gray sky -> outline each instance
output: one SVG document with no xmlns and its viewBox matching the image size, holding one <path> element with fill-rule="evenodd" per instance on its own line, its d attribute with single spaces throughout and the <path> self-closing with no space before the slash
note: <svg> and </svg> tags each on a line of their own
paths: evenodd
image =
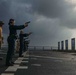
<svg viewBox="0 0 76 75">
<path fill-rule="evenodd" d="M 25 32 L 29 32 L 32 31 L 33 33 L 30 37 L 31 43 L 30 41 L 30 45 L 35 45 L 39 46 L 40 45 L 53 46 L 57 46 L 57 42 L 60 41 L 68 39 L 70 40 L 72 37 L 76 37 L 75 33 L 76 31 L 76 0 L 0 0 L 0 20 L 2 20 L 6 23 L 5 24 L 3 28 L 3 33 L 5 38 L 5 40 L 8 34 L 8 22 L 10 18 L 14 18 L 16 20 L 16 24 L 24 24 L 25 22 L 30 20 L 31 22 L 28 27 L 29 28 L 24 29 Z"/>
</svg>

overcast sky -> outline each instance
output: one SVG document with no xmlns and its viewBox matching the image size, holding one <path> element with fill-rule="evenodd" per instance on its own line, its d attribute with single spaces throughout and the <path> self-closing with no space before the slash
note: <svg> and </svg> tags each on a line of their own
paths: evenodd
<svg viewBox="0 0 76 75">
<path fill-rule="evenodd" d="M 30 45 L 34 45 L 41 46 L 39 45 L 53 46 L 57 46 L 57 42 L 60 41 L 64 40 L 69 39 L 70 42 L 70 39 L 74 37 L 76 38 L 76 0 L 0 0 L 0 20 L 2 20 L 6 23 L 5 24 L 3 27 L 3 32 L 5 40 L 8 34 L 8 22 L 10 18 L 14 18 L 16 22 L 16 24 L 23 24 L 27 21 L 31 21 L 31 22 L 28 27 L 24 29 L 24 32 L 28 32 L 32 31 L 33 33 L 30 37 Z"/>
</svg>

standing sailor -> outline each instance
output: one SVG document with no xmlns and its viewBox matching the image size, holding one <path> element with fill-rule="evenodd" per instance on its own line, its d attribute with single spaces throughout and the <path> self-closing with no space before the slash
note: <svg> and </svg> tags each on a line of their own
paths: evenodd
<svg viewBox="0 0 76 75">
<path fill-rule="evenodd" d="M 24 49 L 24 37 L 26 37 L 30 35 L 31 33 L 32 35 L 32 32 L 26 33 L 24 33 L 21 29 L 20 33 L 19 38 L 20 36 L 20 48 L 19 53 L 19 57 L 24 57 L 22 56 L 22 52 Z"/>
<path fill-rule="evenodd" d="M 14 52 L 15 46 L 15 41 L 17 38 L 17 30 L 20 30 L 28 26 L 28 23 L 26 23 L 23 25 L 18 25 L 20 26 L 16 25 L 15 24 L 15 20 L 14 19 L 10 19 L 8 25 L 9 23 L 9 35 L 7 39 L 8 45 L 8 49 L 6 59 L 6 66 L 13 66 L 14 62 L 12 60 Z"/>
</svg>

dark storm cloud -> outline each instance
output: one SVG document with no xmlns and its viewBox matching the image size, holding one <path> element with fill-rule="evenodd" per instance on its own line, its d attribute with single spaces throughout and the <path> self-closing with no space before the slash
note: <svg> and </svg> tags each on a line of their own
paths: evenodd
<svg viewBox="0 0 76 75">
<path fill-rule="evenodd" d="M 32 9 L 34 12 L 35 13 L 42 15 L 48 18 L 56 18 L 60 19 L 60 26 L 65 26 L 69 28 L 76 28 L 76 17 L 75 17 L 76 15 L 76 11 L 74 11 L 75 5 L 74 3 L 74 5 L 65 1 L 66 0 L 33 0 L 32 5 Z"/>
<path fill-rule="evenodd" d="M 30 0 L 32 1 L 28 0 L 29 1 L 25 0 L 16 0 L 16 2 L 22 3 L 25 4 L 23 3 L 28 3 L 29 5 L 29 2 L 32 6 L 32 9 L 33 13 L 37 13 L 44 16 L 52 18 L 58 18 L 59 16 L 63 16 L 64 13 L 65 15 L 67 8 L 65 7 L 69 7 L 69 4 L 66 3 L 65 0 Z"/>
<path fill-rule="evenodd" d="M 4 18 L 8 16 L 9 16 L 10 10 L 10 6 L 8 2 L 9 1 L 1 0 L 0 1 L 0 18 Z"/>
<path fill-rule="evenodd" d="M 30 10 L 28 12 L 32 14 L 37 14 L 42 15 L 48 18 L 56 18 L 60 19 L 60 23 L 62 23 L 59 25 L 64 26 L 65 26 L 69 28 L 76 28 L 76 17 L 75 19 L 76 14 L 75 16 L 76 10 L 74 13 L 74 10 L 73 10 L 75 6 L 75 3 L 74 5 L 70 3 L 69 3 L 65 0 L 30 0 L 32 1 L 28 0 L 29 1 L 25 0 L 16 0 L 17 3 L 25 4 L 26 3 L 31 5 Z"/>
<path fill-rule="evenodd" d="M 72 16 L 73 11 L 72 13 L 71 9 L 72 11 L 73 6 L 68 3 L 65 2 L 65 0 L 0 0 L 0 19 L 3 20 L 4 20 L 5 24 L 4 28 L 3 26 L 4 30 L 4 33 L 7 33 L 8 29 L 8 26 L 7 26 L 9 18 L 13 18 L 15 19 L 17 24 L 22 24 L 26 21 L 30 20 L 31 22 L 30 26 L 28 26 L 30 27 L 23 30 L 25 31 L 29 31 L 27 32 L 32 31 L 33 33 L 33 35 L 31 35 L 31 45 L 55 45 L 58 40 L 60 40 L 65 39 L 71 36 L 71 32 L 66 28 L 65 30 L 65 27 L 61 27 L 64 26 L 66 26 L 70 28 L 75 27 L 76 21 L 75 22 L 75 17 Z M 70 32 L 70 34 L 68 34 L 69 32 Z M 70 10 L 70 13 L 67 12 L 69 12 Z M 71 19 L 73 18 L 74 20 Z M 70 15 L 71 13 L 71 17 Z M 74 25 L 73 23 L 74 21 Z M 64 36 L 65 35 L 67 36 Z"/>
<path fill-rule="evenodd" d="M 72 14 L 75 14 L 72 9 L 74 6 L 70 4 L 64 0 L 11 0 L 13 1 L 7 0 L 1 0 L 0 3 L 0 7 L 1 11 L 0 18 L 3 19 L 1 18 L 6 19 L 8 19 L 6 18 L 12 17 L 16 19 L 17 23 L 20 23 L 20 21 L 23 22 L 25 20 L 29 20 L 30 18 L 31 17 L 28 15 L 32 14 L 30 15 L 34 14 L 33 15 L 35 14 L 42 15 L 48 18 L 56 18 L 60 19 L 61 26 L 64 25 L 62 26 L 66 26 L 70 28 L 74 28 L 76 23 L 76 20 L 75 15 Z M 29 16 L 29 19 L 28 17 Z"/>
<path fill-rule="evenodd" d="M 11 13 L 10 8 L 11 10 L 10 6 L 11 8 L 11 4 L 10 0 L 6 1 L 8 0 L 0 0 L 0 20 L 1 20 L 5 22 L 5 25 L 3 27 L 4 31 L 2 32 L 7 33 L 8 31 L 8 27 L 7 23 L 8 21 L 8 17 L 9 19 L 11 15 L 10 11 Z"/>
<path fill-rule="evenodd" d="M 65 0 L 34 0 L 33 5 L 32 3 L 33 7 L 32 5 L 33 11 L 34 9 L 36 13 L 37 12 L 39 14 L 43 15 L 47 17 L 53 18 L 57 18 L 63 15 L 63 13 L 64 15 L 66 11 L 65 10 L 66 6 L 65 8 L 66 4 L 64 1 Z"/>
</svg>

